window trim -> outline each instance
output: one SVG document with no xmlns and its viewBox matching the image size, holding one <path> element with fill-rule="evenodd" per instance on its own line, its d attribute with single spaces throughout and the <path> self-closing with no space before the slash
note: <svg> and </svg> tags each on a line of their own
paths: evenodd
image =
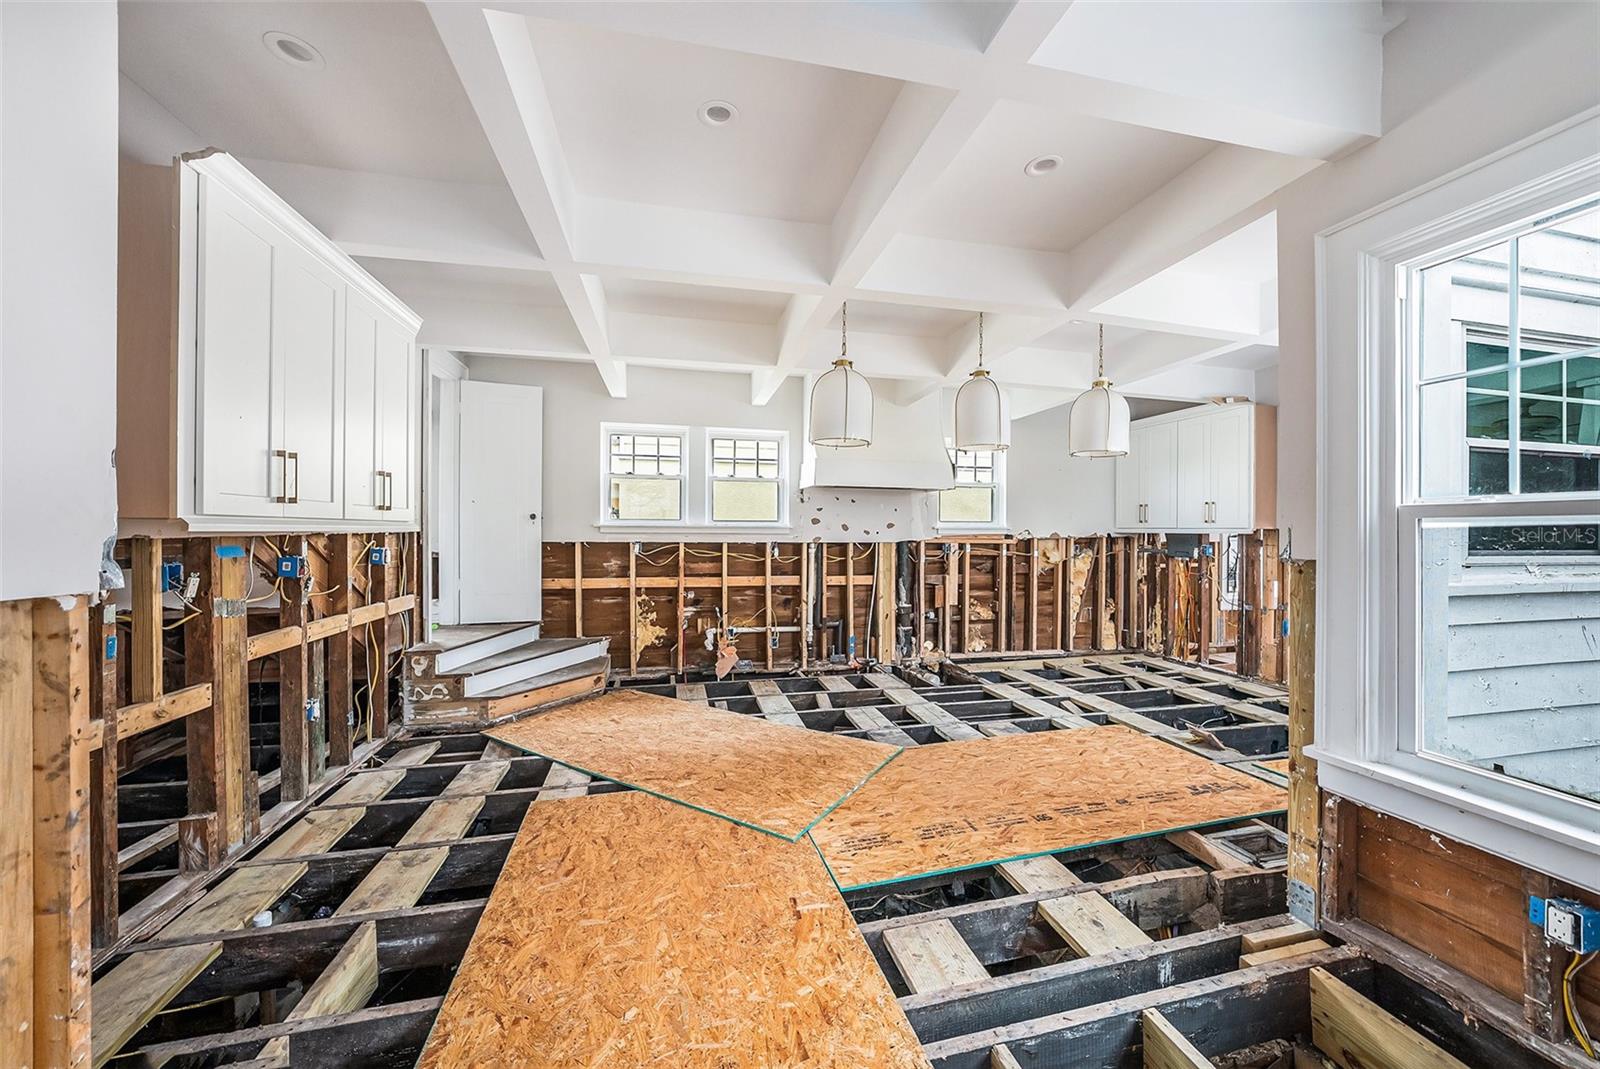
<svg viewBox="0 0 1600 1069">
<path fill-rule="evenodd" d="M 962 533 L 989 532 L 1008 532 L 1006 505 L 1006 458 L 1008 450 L 993 450 L 992 455 L 992 481 L 988 483 L 953 483 L 948 489 L 955 489 L 966 486 L 990 486 L 992 507 L 991 520 L 984 522 L 947 521 L 942 518 L 943 490 L 934 491 L 935 496 L 934 509 L 936 529 Z M 956 468 L 956 453 L 961 452 L 952 445 L 947 445 L 953 479 Z"/>
<path fill-rule="evenodd" d="M 1565 207 L 1590 201 L 1600 180 L 1600 158 L 1592 149 L 1600 135 L 1600 118 L 1589 112 L 1319 234 L 1316 240 L 1317 306 L 1317 552 L 1319 568 L 1340 581 L 1319 583 L 1316 637 L 1316 742 L 1311 748 L 1323 787 L 1562 878 L 1582 882 L 1600 856 L 1600 805 L 1430 754 L 1401 751 L 1401 731 L 1416 724 L 1418 613 L 1415 597 L 1395 597 L 1396 591 L 1416 590 L 1419 564 L 1414 553 L 1404 553 L 1424 517 L 1567 518 L 1595 507 L 1595 494 L 1492 496 L 1417 504 L 1408 497 L 1417 449 L 1409 433 L 1415 402 L 1409 359 L 1395 360 L 1396 351 L 1414 344 L 1398 314 L 1402 269 L 1417 269 L 1470 251 Z"/>
<path fill-rule="evenodd" d="M 785 529 L 789 527 L 790 485 L 788 431 L 723 427 L 706 427 L 704 435 L 705 523 L 707 527 L 750 529 Z M 767 479 L 715 475 L 712 444 L 714 438 L 737 438 L 760 441 L 775 441 L 778 445 L 778 519 L 771 521 L 717 520 L 714 514 L 714 484 L 718 482 L 771 482 Z"/>
<path fill-rule="evenodd" d="M 688 516 L 687 472 L 690 427 L 673 425 L 617 422 L 601 422 L 600 429 L 602 443 L 599 466 L 599 499 L 601 506 L 597 528 L 674 528 L 691 526 Z M 680 439 L 680 470 L 676 478 L 679 484 L 679 518 L 675 520 L 651 520 L 614 518 L 610 514 L 610 437 L 616 434 L 672 435 Z"/>
</svg>

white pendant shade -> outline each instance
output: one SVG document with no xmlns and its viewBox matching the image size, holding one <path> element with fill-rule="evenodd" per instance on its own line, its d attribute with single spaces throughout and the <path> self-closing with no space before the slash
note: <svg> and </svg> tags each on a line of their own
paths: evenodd
<svg viewBox="0 0 1600 1069">
<path fill-rule="evenodd" d="M 959 389 L 955 397 L 953 428 L 953 444 L 956 449 L 970 451 L 1005 451 L 1009 445 L 1009 415 L 1005 393 L 984 369 L 977 369 Z"/>
<path fill-rule="evenodd" d="M 1129 450 L 1130 411 L 1127 401 L 1113 390 L 1104 373 L 1104 324 L 1099 326 L 1099 339 L 1097 359 L 1097 376 L 1090 389 L 1075 399 L 1069 415 L 1069 450 L 1071 455 L 1092 458 L 1112 458 L 1126 455 Z"/>
<path fill-rule="evenodd" d="M 1106 458 L 1122 456 L 1128 454 L 1130 413 L 1127 401 L 1110 388 L 1110 383 L 1101 379 L 1074 401 L 1069 418 L 1069 448 L 1072 455 L 1093 458 Z"/>
<path fill-rule="evenodd" d="M 871 445 L 873 429 L 873 392 L 867 379 L 853 368 L 849 360 L 840 359 L 816 381 L 812 389 L 810 415 L 810 440 L 813 445 L 837 447 L 861 447 Z"/>
</svg>

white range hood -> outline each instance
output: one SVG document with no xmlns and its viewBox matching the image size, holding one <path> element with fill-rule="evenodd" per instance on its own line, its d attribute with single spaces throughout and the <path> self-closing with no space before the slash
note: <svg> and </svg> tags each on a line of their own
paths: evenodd
<svg viewBox="0 0 1600 1069">
<path fill-rule="evenodd" d="M 900 406 L 878 397 L 875 404 L 872 444 L 864 447 L 836 448 L 811 446 L 808 428 L 801 472 L 801 488 L 859 488 L 934 491 L 954 486 L 953 470 L 946 448 L 944 429 L 946 399 L 942 390 L 910 405 Z"/>
</svg>

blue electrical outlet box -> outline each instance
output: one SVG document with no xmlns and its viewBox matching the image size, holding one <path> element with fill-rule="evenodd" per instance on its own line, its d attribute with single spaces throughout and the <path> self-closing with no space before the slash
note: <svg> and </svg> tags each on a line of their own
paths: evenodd
<svg viewBox="0 0 1600 1069">
<path fill-rule="evenodd" d="M 181 590 L 184 583 L 184 567 L 181 561 L 163 562 L 161 569 L 161 588 L 165 591 Z"/>
<path fill-rule="evenodd" d="M 294 555 L 284 555 L 277 558 L 276 575 L 280 578 L 298 579 L 304 577 L 308 572 L 306 557 Z"/>
<path fill-rule="evenodd" d="M 1548 940 L 1581 954 L 1587 954 L 1600 949 L 1600 910 L 1573 900 L 1556 898 L 1546 899 L 1532 895 L 1529 900 L 1529 921 L 1542 929 Z"/>
<path fill-rule="evenodd" d="M 382 567 L 387 566 L 391 563 L 391 550 L 387 547 L 375 547 L 369 549 L 368 561 L 370 565 L 378 566 Z"/>
<path fill-rule="evenodd" d="M 108 661 L 115 660 L 117 655 L 117 637 L 114 633 L 105 637 L 105 659 Z"/>
</svg>

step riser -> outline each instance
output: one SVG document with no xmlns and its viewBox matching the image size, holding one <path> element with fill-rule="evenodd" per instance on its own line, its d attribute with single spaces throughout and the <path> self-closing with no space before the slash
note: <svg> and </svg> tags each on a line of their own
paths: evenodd
<svg viewBox="0 0 1600 1069">
<path fill-rule="evenodd" d="M 604 653 L 604 646 L 597 643 L 539 657 L 498 668 L 491 671 L 466 677 L 463 681 L 463 697 L 477 697 L 516 683 L 580 664 Z"/>
<path fill-rule="evenodd" d="M 489 637 L 435 654 L 431 673 L 442 675 L 453 672 L 464 666 L 533 641 L 539 637 L 540 624 L 534 623 L 527 626 Z"/>
</svg>

